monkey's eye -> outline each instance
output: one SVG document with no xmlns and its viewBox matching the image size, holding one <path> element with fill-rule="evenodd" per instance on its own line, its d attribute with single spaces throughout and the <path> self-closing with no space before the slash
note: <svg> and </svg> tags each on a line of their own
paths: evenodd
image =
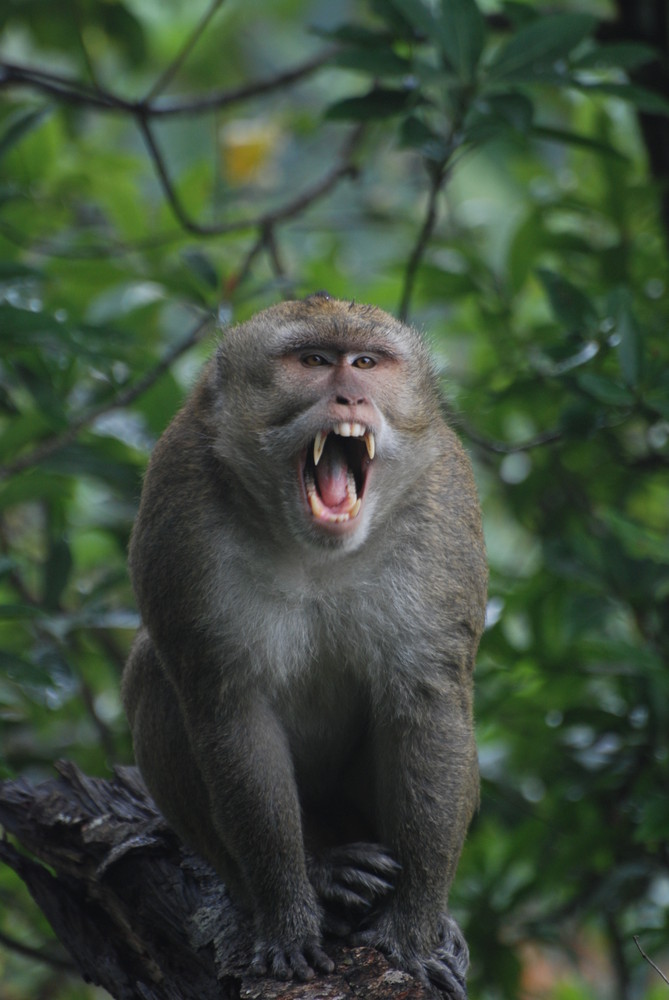
<svg viewBox="0 0 669 1000">
<path fill-rule="evenodd" d="M 352 363 L 355 367 L 362 369 L 370 369 L 376 366 L 376 361 L 374 358 L 367 356 L 361 356 L 354 359 Z"/>
<path fill-rule="evenodd" d="M 303 356 L 301 359 L 302 364 L 308 367 L 317 367 L 327 365 L 328 361 L 324 356 L 317 354 L 309 354 Z"/>
</svg>

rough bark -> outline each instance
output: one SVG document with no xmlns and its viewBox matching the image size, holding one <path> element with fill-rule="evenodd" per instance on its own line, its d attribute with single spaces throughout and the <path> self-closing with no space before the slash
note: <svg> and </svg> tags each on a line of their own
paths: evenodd
<svg viewBox="0 0 669 1000">
<path fill-rule="evenodd" d="M 338 965 L 334 974 L 304 983 L 284 983 L 247 976 L 252 939 L 248 922 L 233 903 L 212 867 L 184 848 L 156 810 L 135 768 L 118 768 L 112 780 L 86 777 L 74 764 L 63 762 L 57 765 L 59 777 L 34 787 L 22 779 L 0 783 L 0 823 L 13 839 L 0 841 L 0 858 L 18 873 L 85 979 L 105 988 L 117 1000 L 214 1000 L 237 998 L 277 1000 L 340 1000 L 388 998 L 423 1000 L 432 995 L 410 976 L 392 968 L 378 952 L 327 941 L 327 947 Z"/>
</svg>

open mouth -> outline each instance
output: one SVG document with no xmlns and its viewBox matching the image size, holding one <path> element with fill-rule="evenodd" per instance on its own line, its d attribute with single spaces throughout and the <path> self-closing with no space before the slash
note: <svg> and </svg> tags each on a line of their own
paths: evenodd
<svg viewBox="0 0 669 1000">
<path fill-rule="evenodd" d="M 369 469 L 375 453 L 375 441 L 372 431 L 355 422 L 340 422 L 330 430 L 319 431 L 307 449 L 302 472 L 307 500 L 313 516 L 319 523 L 329 526 L 344 524 L 355 519 L 361 510 Z"/>
</svg>

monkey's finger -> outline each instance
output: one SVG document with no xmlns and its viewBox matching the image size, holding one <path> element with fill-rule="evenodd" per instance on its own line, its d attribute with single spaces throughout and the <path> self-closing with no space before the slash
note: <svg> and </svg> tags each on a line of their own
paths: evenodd
<svg viewBox="0 0 669 1000">
<path fill-rule="evenodd" d="M 314 943 L 307 946 L 305 949 L 311 963 L 315 969 L 321 972 L 328 973 L 332 972 L 335 967 L 335 963 L 325 952 L 318 943 Z"/>
<path fill-rule="evenodd" d="M 326 905 L 331 904 L 336 904 L 348 907 L 358 908 L 369 907 L 371 902 L 370 898 L 342 885 L 338 885 L 335 882 L 319 892 L 319 895 Z"/>
<path fill-rule="evenodd" d="M 393 875 L 400 870 L 401 866 L 382 845 L 370 843 L 357 842 L 329 851 L 328 860 L 335 866 L 349 866 L 359 870 L 365 869 L 380 874 Z"/>
<path fill-rule="evenodd" d="M 429 982 L 445 993 L 449 1000 L 467 1000 L 467 992 L 465 980 L 444 961 L 440 961 L 434 958 L 430 958 L 424 961 L 424 972 Z"/>
<path fill-rule="evenodd" d="M 373 873 L 352 868 L 337 869 L 333 874 L 336 880 L 359 891 L 364 890 L 367 897 L 374 898 L 384 895 L 393 888 L 393 883 Z"/>
<path fill-rule="evenodd" d="M 261 943 L 256 946 L 256 950 L 250 966 L 251 974 L 259 977 L 272 976 L 278 979 L 286 981 L 293 978 L 293 969 L 283 949 L 278 946 Z"/>
</svg>

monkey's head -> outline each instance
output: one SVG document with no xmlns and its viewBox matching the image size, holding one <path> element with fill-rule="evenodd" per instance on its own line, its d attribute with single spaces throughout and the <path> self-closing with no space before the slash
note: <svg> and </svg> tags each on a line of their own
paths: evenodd
<svg viewBox="0 0 669 1000">
<path fill-rule="evenodd" d="M 333 299 L 321 293 L 301 301 L 287 302 L 266 310 L 227 334 L 217 353 L 215 396 L 216 452 L 235 471 L 275 539 L 286 539 L 286 533 L 313 548 L 349 552 L 359 547 L 372 529 L 400 503 L 410 503 L 412 492 L 418 489 L 431 438 L 441 423 L 438 385 L 425 342 L 416 330 L 409 328 L 377 308 Z"/>
</svg>

